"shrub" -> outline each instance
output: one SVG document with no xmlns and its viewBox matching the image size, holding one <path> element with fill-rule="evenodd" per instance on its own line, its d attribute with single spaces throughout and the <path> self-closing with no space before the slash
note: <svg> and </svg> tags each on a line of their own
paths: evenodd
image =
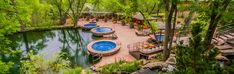
<svg viewBox="0 0 234 74">
<path fill-rule="evenodd" d="M 105 74 L 109 74 L 122 73 L 131 73 L 139 69 L 140 69 L 140 65 L 141 65 L 140 61 L 127 62 L 125 61 L 118 61 L 120 62 L 116 62 L 116 63 L 103 66 L 101 70 L 101 73 Z"/>
<path fill-rule="evenodd" d="M 6 62 L 8 63 L 2 62 L 0 59 L 0 74 L 5 74 L 9 73 L 9 69 L 12 67 L 13 63 L 11 62 Z"/>
<path fill-rule="evenodd" d="M 21 63 L 21 67 L 20 70 L 22 74 L 39 74 L 50 73 L 54 74 L 52 73 L 57 73 L 62 72 L 60 71 L 68 68 L 69 68 L 69 61 L 67 61 L 61 58 L 57 55 L 54 56 L 46 60 L 45 58 L 44 60 L 44 57 L 40 55 L 38 56 L 39 55 L 34 55 L 31 53 L 30 53 L 26 56 L 30 59 L 21 61 L 22 65 Z"/>
</svg>

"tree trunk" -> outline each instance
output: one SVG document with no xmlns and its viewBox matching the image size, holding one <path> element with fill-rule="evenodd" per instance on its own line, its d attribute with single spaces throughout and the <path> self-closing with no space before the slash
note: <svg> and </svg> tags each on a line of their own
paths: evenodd
<svg viewBox="0 0 234 74">
<path fill-rule="evenodd" d="M 168 49 L 168 44 L 170 40 L 170 37 L 171 33 L 170 35 L 171 31 L 171 20 L 176 7 L 176 3 L 172 3 L 174 2 L 172 0 L 170 11 L 168 12 L 167 10 L 169 9 L 166 9 L 167 13 L 168 13 L 166 23 L 165 29 L 166 27 L 165 31 L 167 32 L 165 32 L 164 47 L 163 56 L 164 54 L 163 60 L 166 61 L 170 54 L 170 49 Z M 166 3 L 165 7 L 168 8 L 169 8 L 169 4 L 166 2 L 170 2 L 168 0 L 164 0 L 165 5 Z"/>
<path fill-rule="evenodd" d="M 176 26 L 177 13 L 177 7 L 176 5 L 174 15 L 173 26 L 171 34 L 171 38 L 169 39 L 171 39 L 169 47 L 169 49 L 171 49 L 173 41 L 174 33 Z"/>
<path fill-rule="evenodd" d="M 216 12 L 218 11 L 216 10 L 225 11 L 231 0 L 224 0 L 222 4 L 221 5 L 221 6 L 218 6 L 221 4 L 218 4 L 220 3 L 216 1 L 212 2 L 211 7 L 210 5 L 212 12 L 211 13 L 210 20 L 211 18 L 210 22 L 207 33 L 206 32 L 205 42 L 205 46 L 210 46 L 211 42 L 212 39 L 215 31 L 220 19 L 221 19 L 222 15 L 222 11 L 220 14 L 220 12 Z M 222 8 L 218 8 L 220 7 L 221 7 Z"/>
</svg>

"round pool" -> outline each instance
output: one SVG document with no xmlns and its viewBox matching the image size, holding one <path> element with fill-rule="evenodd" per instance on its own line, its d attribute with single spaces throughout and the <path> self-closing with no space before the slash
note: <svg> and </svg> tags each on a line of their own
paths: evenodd
<svg viewBox="0 0 234 74">
<path fill-rule="evenodd" d="M 84 27 L 86 29 L 91 29 L 97 27 L 97 24 L 85 24 Z"/>
<path fill-rule="evenodd" d="M 107 51 L 115 48 L 116 46 L 116 44 L 112 42 L 108 41 L 99 41 L 101 42 L 97 42 L 92 45 L 92 47 L 94 50 L 101 51 Z"/>
<path fill-rule="evenodd" d="M 105 56 L 112 55 L 118 52 L 120 48 L 120 43 L 117 42 L 113 40 L 98 40 L 96 41 L 90 42 L 87 46 L 88 51 L 91 55 L 98 56 L 96 55 L 101 56 Z"/>
<path fill-rule="evenodd" d="M 112 28 L 106 27 L 99 27 L 95 29 L 95 32 L 111 32 L 112 30 Z"/>
<path fill-rule="evenodd" d="M 161 41 L 164 41 L 165 36 L 163 35 L 156 35 L 155 38 Z"/>
<path fill-rule="evenodd" d="M 94 28 L 90 31 L 94 34 L 92 35 L 99 36 L 100 36 L 112 34 L 116 31 L 112 28 L 110 27 L 96 27 L 98 28 Z"/>
</svg>

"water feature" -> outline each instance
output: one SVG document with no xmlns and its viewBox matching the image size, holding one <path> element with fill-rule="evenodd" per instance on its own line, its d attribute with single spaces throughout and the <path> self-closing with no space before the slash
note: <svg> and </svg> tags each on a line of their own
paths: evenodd
<svg viewBox="0 0 234 74">
<path fill-rule="evenodd" d="M 34 31 L 28 32 L 15 34 L 11 36 L 9 36 L 10 40 L 12 40 L 12 49 L 21 49 L 22 51 L 22 55 L 24 55 L 28 53 L 31 49 L 35 54 L 44 54 L 46 59 L 53 56 L 54 55 L 60 51 L 67 54 L 65 54 L 65 57 L 68 57 L 72 65 L 76 66 L 80 66 L 84 68 L 86 68 L 90 67 L 90 58 L 91 58 L 87 52 L 86 46 L 89 42 L 93 40 L 92 37 L 92 33 L 78 29 L 63 29 L 59 30 L 44 31 L 36 32 L 32 32 Z"/>
<path fill-rule="evenodd" d="M 95 32 L 111 32 L 113 30 L 111 28 L 105 27 L 97 27 L 99 28 L 95 28 Z"/>
<path fill-rule="evenodd" d="M 94 50 L 101 51 L 107 51 L 115 48 L 116 46 L 116 44 L 112 42 L 108 41 L 99 41 L 101 42 L 97 42 L 92 45 L 92 47 Z"/>
<path fill-rule="evenodd" d="M 164 41 L 164 35 L 156 35 L 155 38 L 161 41 Z"/>
<path fill-rule="evenodd" d="M 92 28 L 97 27 L 97 24 L 85 24 L 84 27 L 88 28 Z"/>
</svg>

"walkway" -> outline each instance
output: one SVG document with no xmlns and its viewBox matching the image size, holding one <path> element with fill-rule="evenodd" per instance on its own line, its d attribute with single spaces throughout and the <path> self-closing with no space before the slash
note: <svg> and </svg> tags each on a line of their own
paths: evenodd
<svg viewBox="0 0 234 74">
<path fill-rule="evenodd" d="M 127 47 L 128 44 L 136 43 L 137 42 L 141 42 L 147 39 L 149 37 L 145 36 L 137 36 L 135 33 L 134 29 L 130 29 L 129 26 L 123 26 L 120 24 L 114 24 L 111 22 L 106 22 L 108 23 L 102 22 L 98 22 L 97 24 L 101 26 L 107 26 L 111 27 L 115 29 L 115 33 L 118 37 L 118 39 L 117 40 L 121 42 L 121 47 L 118 53 L 114 54 L 114 55 L 103 57 L 99 62 L 94 65 L 95 67 L 99 67 L 103 66 L 107 64 L 115 63 L 117 61 L 122 60 L 131 61 L 135 60 L 135 58 L 131 56 L 128 52 L 129 52 L 129 49 Z"/>
</svg>

